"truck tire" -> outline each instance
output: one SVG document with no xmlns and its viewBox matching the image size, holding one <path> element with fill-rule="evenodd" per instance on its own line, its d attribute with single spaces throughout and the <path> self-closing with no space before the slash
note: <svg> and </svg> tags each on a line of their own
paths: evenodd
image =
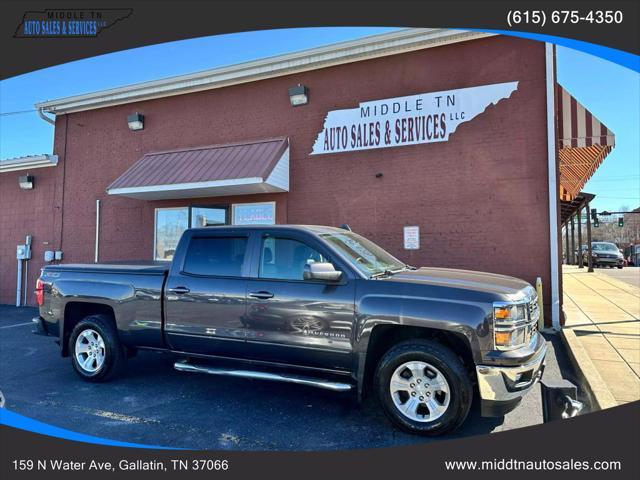
<svg viewBox="0 0 640 480">
<path fill-rule="evenodd" d="M 376 371 L 374 387 L 383 410 L 393 423 L 402 430 L 416 434 L 432 436 L 444 434 L 458 428 L 465 420 L 469 412 L 473 396 L 473 387 L 467 371 L 461 360 L 449 349 L 434 341 L 428 340 L 410 340 L 395 345 L 381 358 Z"/>
<path fill-rule="evenodd" d="M 104 315 L 91 315 L 86 317 L 75 326 L 71 333 L 68 346 L 71 359 L 74 369 L 82 379 L 91 382 L 105 382 L 119 373 L 126 362 L 126 352 L 118 337 L 117 331 L 111 319 Z"/>
</svg>

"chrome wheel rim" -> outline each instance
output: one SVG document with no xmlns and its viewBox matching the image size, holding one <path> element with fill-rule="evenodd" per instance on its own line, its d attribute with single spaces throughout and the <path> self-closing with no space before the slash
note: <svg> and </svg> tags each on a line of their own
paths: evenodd
<svg viewBox="0 0 640 480">
<path fill-rule="evenodd" d="M 405 417 L 418 422 L 431 422 L 436 420 L 446 413 L 450 402 L 450 387 L 445 377 L 440 370 L 428 363 L 420 361 L 403 362 L 392 374 L 389 387 L 391 397 L 396 408 Z"/>
<path fill-rule="evenodd" d="M 104 341 L 99 333 L 92 329 L 86 329 L 81 332 L 76 339 L 75 344 L 75 358 L 77 363 L 83 371 L 90 373 L 94 373 L 102 367 L 105 361 L 105 345 Z"/>
</svg>

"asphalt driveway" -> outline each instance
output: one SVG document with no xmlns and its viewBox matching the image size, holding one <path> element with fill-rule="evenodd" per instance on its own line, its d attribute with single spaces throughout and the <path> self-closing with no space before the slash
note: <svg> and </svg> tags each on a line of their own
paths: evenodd
<svg viewBox="0 0 640 480">
<path fill-rule="evenodd" d="M 125 375 L 105 384 L 84 383 L 73 371 L 69 359 L 61 357 L 53 338 L 31 334 L 30 319 L 37 314 L 36 309 L 0 305 L 0 388 L 6 400 L 6 408 L 29 417 L 70 430 L 100 437 L 129 442 L 197 449 L 267 450 L 326 450 L 383 447 L 438 441 L 395 431 L 371 397 L 360 407 L 350 394 L 339 394 L 302 386 L 177 372 L 172 367 L 173 358 L 164 354 L 143 352 L 129 361 Z M 478 403 L 474 404 L 469 418 L 458 432 L 445 438 L 482 434 L 542 423 L 540 388 L 538 384 L 518 408 L 503 418 L 480 418 Z M 546 337 L 550 340 L 545 378 L 563 377 L 575 382 L 575 377 L 560 341 L 556 337 Z"/>
</svg>

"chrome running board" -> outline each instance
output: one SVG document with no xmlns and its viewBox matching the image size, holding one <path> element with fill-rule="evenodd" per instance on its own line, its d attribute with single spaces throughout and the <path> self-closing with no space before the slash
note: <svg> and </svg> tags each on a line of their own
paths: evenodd
<svg viewBox="0 0 640 480">
<path fill-rule="evenodd" d="M 186 361 L 179 361 L 174 363 L 174 368 L 179 371 L 190 372 L 205 373 L 213 375 L 227 376 L 275 381 L 305 385 L 328 390 L 342 392 L 349 391 L 353 388 L 352 384 L 318 379 L 311 377 L 288 374 L 277 374 L 258 371 L 231 369 L 216 367 L 200 366 L 189 363 Z"/>
</svg>

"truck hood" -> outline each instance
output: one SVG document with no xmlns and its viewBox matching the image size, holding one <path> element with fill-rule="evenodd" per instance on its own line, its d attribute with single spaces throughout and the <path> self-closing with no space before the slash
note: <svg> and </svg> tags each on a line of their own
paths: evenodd
<svg viewBox="0 0 640 480">
<path fill-rule="evenodd" d="M 464 270 L 441 268 L 427 268 L 423 267 L 416 270 L 404 271 L 385 278 L 384 280 L 392 282 L 403 282 L 469 290 L 491 293 L 508 297 L 509 300 L 519 300 L 528 295 L 533 295 L 534 290 L 529 283 L 515 277 L 483 272 Z"/>
</svg>

